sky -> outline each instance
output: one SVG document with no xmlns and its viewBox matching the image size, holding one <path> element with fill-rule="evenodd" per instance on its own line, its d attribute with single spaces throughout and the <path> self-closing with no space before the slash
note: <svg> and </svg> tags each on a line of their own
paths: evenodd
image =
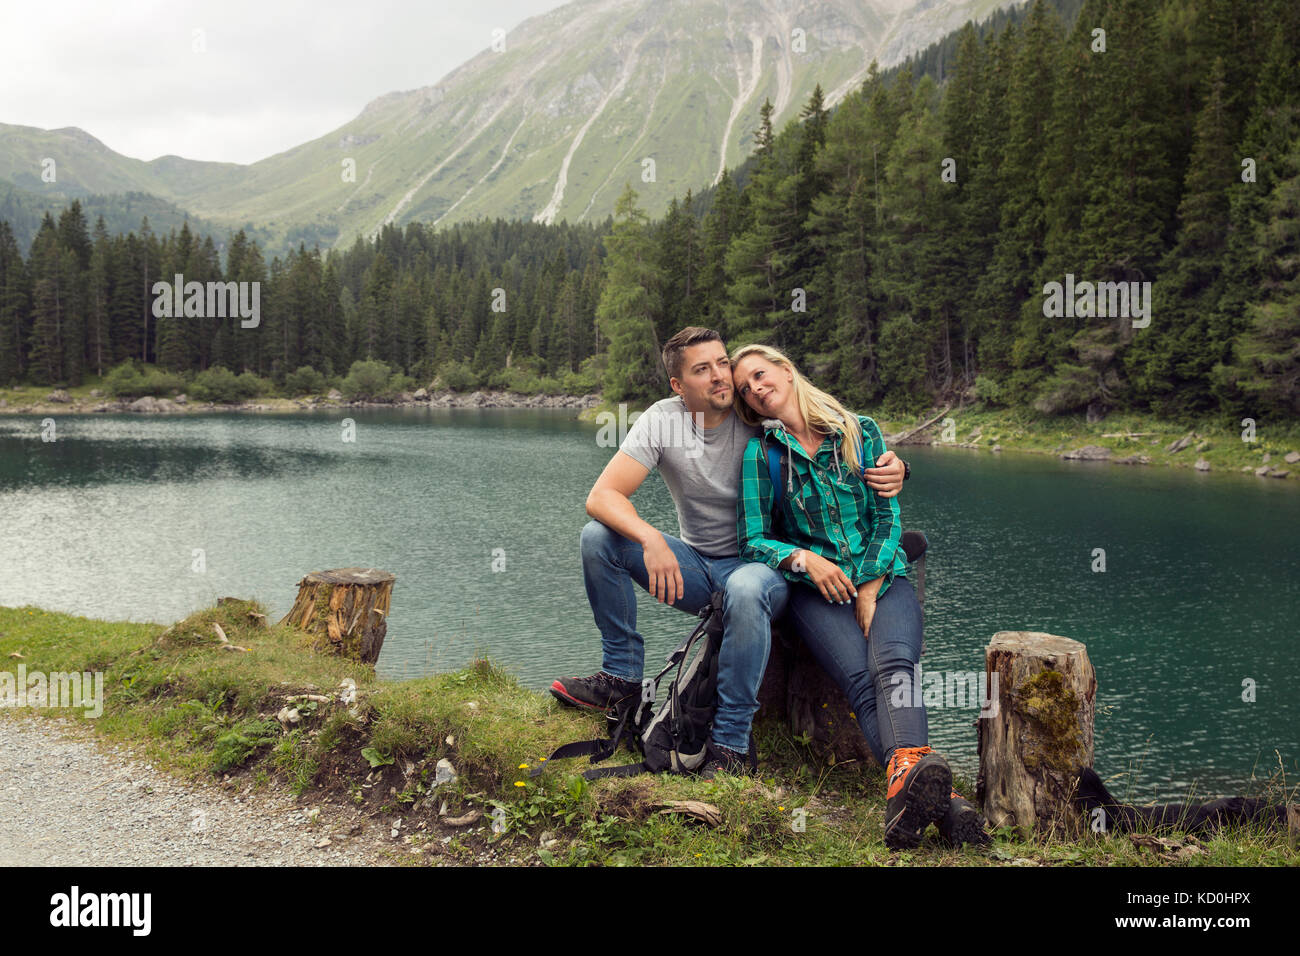
<svg viewBox="0 0 1300 956">
<path fill-rule="evenodd" d="M 250 163 L 324 135 L 355 117 L 369 101 L 386 93 L 431 85 L 491 44 L 493 29 L 511 30 L 527 18 L 564 5 L 563 0 L 223 0 L 69 0 L 65 2 L 0 0 L 0 123 L 53 129 L 79 126 L 118 153 L 147 161 L 170 153 L 192 159 Z"/>
</svg>

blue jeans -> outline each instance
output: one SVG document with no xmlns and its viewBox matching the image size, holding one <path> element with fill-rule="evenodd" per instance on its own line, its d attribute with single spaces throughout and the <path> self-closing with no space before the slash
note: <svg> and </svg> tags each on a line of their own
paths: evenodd
<svg viewBox="0 0 1300 956">
<path fill-rule="evenodd" d="M 870 628 L 870 638 L 865 638 L 855 616 L 856 601 L 843 605 L 831 604 L 815 588 L 801 584 L 792 585 L 789 600 L 790 616 L 815 659 L 845 694 L 875 758 L 885 767 L 895 748 L 927 746 L 928 734 L 926 710 L 914 699 L 912 683 L 922 648 L 922 614 L 911 583 L 904 577 L 895 577 L 883 597 L 878 600 Z"/>
<path fill-rule="evenodd" d="M 663 535 L 678 562 L 685 589 L 672 606 L 694 614 L 707 604 L 714 591 L 724 591 L 724 633 L 718 663 L 718 704 L 711 735 L 714 743 L 739 753 L 747 753 L 752 719 L 758 705 L 757 696 L 770 654 L 771 619 L 785 608 L 790 588 L 783 574 L 764 565 L 745 561 L 738 557 L 707 557 L 674 536 Z M 603 670 L 613 676 L 641 682 L 644 666 L 644 640 L 636 629 L 637 604 L 632 582 L 649 591 L 642 546 L 593 519 L 580 532 L 585 586 L 603 644 Z"/>
</svg>

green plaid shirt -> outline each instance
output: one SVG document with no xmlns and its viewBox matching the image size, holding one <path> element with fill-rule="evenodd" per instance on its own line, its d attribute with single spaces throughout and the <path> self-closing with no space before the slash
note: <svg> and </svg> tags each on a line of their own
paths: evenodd
<svg viewBox="0 0 1300 956">
<path fill-rule="evenodd" d="M 878 595 L 883 596 L 894 576 L 906 575 L 907 559 L 901 544 L 902 527 L 897 497 L 883 498 L 869 489 L 861 475 L 850 474 L 838 454 L 838 442 L 827 436 L 812 459 L 782 426 L 766 424 L 764 435 L 751 439 L 743 455 L 738 513 L 740 557 L 781 570 L 787 579 L 813 585 L 808 573 L 779 569 L 778 564 L 799 548 L 813 551 L 838 565 L 856 586 L 884 576 Z M 773 525 L 773 489 L 767 457 L 767 443 L 784 445 L 792 488 L 782 488 L 782 500 Z M 867 452 L 860 457 L 868 465 L 886 451 L 881 431 L 871 417 L 859 416 Z"/>
</svg>

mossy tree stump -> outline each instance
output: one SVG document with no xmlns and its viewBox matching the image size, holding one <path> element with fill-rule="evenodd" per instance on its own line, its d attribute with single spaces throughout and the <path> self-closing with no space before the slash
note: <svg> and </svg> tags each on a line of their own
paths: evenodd
<svg viewBox="0 0 1300 956">
<path fill-rule="evenodd" d="M 1097 681 L 1084 645 L 1076 640 L 1040 632 L 1006 631 L 996 633 L 985 651 L 989 699 L 996 702 L 977 722 L 980 766 L 976 796 L 990 825 L 1015 827 L 1042 833 L 1057 825 L 1076 827 L 1077 817 L 1070 798 L 1080 768 L 1093 766 L 1093 732 Z"/>
<path fill-rule="evenodd" d="M 774 624 L 769 661 L 759 693 L 758 717 L 773 717 L 787 722 L 793 735 L 805 735 L 839 763 L 857 761 L 863 766 L 878 766 L 842 691 L 821 667 L 795 631 Z"/>
<path fill-rule="evenodd" d="M 386 634 L 386 625 L 395 575 L 375 569 L 354 567 L 310 573 L 298 583 L 299 591 L 294 605 L 280 623 L 289 623 L 314 635 L 311 646 L 316 651 L 328 650 L 343 657 L 373 665 L 379 656 Z"/>
</svg>

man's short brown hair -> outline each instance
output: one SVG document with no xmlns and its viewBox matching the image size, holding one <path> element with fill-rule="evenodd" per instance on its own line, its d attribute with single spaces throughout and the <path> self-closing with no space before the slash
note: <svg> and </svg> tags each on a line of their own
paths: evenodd
<svg viewBox="0 0 1300 956">
<path fill-rule="evenodd" d="M 680 378 L 684 348 L 709 341 L 723 342 L 720 334 L 712 329 L 701 327 L 686 327 L 671 337 L 665 344 L 662 351 L 662 359 L 669 379 Z"/>
</svg>

